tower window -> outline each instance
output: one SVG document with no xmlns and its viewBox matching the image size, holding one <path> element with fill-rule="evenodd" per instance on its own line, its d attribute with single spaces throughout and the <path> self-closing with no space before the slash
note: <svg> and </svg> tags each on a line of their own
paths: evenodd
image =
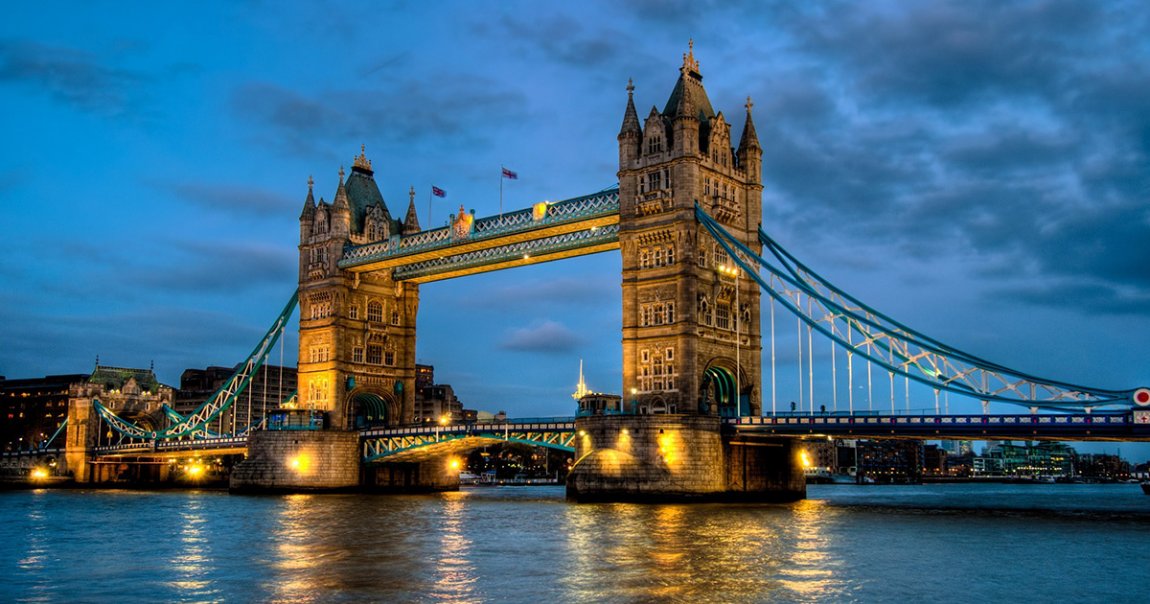
<svg viewBox="0 0 1150 604">
<path fill-rule="evenodd" d="M 383 322 L 383 307 L 381 303 L 374 301 L 368 303 L 367 308 L 367 320 L 374 322 Z"/>
<path fill-rule="evenodd" d="M 378 345 L 367 345 L 367 363 L 377 365 L 382 364 L 383 354 L 382 346 Z"/>
</svg>

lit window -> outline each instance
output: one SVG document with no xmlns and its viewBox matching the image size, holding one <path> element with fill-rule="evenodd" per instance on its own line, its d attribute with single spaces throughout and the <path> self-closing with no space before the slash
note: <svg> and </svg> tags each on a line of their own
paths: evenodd
<svg viewBox="0 0 1150 604">
<path fill-rule="evenodd" d="M 363 347 L 354 347 L 352 351 L 352 362 L 357 363 L 363 363 L 364 359 L 364 351 Z"/>
<path fill-rule="evenodd" d="M 383 308 L 381 303 L 374 301 L 370 301 L 367 306 L 367 320 L 374 322 L 383 322 Z"/>
</svg>

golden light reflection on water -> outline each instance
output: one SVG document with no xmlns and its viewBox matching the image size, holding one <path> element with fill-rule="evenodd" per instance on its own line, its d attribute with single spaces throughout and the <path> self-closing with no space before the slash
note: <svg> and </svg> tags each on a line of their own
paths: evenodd
<svg viewBox="0 0 1150 604">
<path fill-rule="evenodd" d="M 437 601 L 460 602 L 477 602 L 482 600 L 476 597 L 475 590 L 478 579 L 475 567 L 471 557 L 472 541 L 467 535 L 467 514 L 468 508 L 466 492 L 453 492 L 444 494 L 443 504 L 440 517 L 435 520 L 440 524 L 440 545 L 435 565 L 436 578 L 433 587 L 433 596 Z"/>
<path fill-rule="evenodd" d="M 791 555 L 787 564 L 780 569 L 780 584 L 798 597 L 807 600 L 824 598 L 829 594 L 841 590 L 842 586 L 836 581 L 834 572 L 839 564 L 828 553 L 832 547 L 822 529 L 826 521 L 825 515 L 833 512 L 821 501 L 803 500 L 793 505 L 792 510 L 795 521 L 792 525 L 792 534 Z"/>
<path fill-rule="evenodd" d="M 826 513 L 833 513 L 819 503 L 807 501 L 791 505 L 716 505 L 704 504 L 664 505 L 615 504 L 570 506 L 564 517 L 564 531 L 572 567 L 566 581 L 571 600 L 594 601 L 609 597 L 625 601 L 714 601 L 737 602 L 785 601 L 833 601 L 843 593 L 843 585 L 834 575 L 840 563 L 827 552 L 834 551 L 825 535 Z"/>
<path fill-rule="evenodd" d="M 168 566 L 174 572 L 175 578 L 167 583 L 174 588 L 186 599 L 210 597 L 212 583 L 209 577 L 212 565 L 210 544 L 205 533 L 206 518 L 203 501 L 193 496 L 180 511 L 177 521 L 178 545 L 173 551 L 174 556 L 168 559 Z"/>
</svg>

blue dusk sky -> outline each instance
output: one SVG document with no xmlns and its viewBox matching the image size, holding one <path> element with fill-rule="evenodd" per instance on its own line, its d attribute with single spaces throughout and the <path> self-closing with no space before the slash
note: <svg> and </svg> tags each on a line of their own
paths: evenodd
<svg viewBox="0 0 1150 604">
<path fill-rule="evenodd" d="M 691 38 L 711 102 L 733 122 L 736 142 L 749 94 L 764 155 L 764 227 L 792 253 L 860 299 L 945 343 L 1032 374 L 1109 389 L 1150 385 L 1150 15 L 1143 2 L 733 2 L 644 0 L 636 2 L 11 2 L 0 22 L 0 200 L 0 373 L 10 378 L 90 371 L 94 364 L 155 368 L 162 381 L 176 386 L 184 368 L 235 364 L 248 354 L 297 284 L 298 219 L 312 175 L 318 196 L 333 199 L 338 173 L 364 145 L 389 210 L 402 217 L 413 185 L 421 224 L 439 226 L 462 205 L 482 216 L 499 212 L 501 164 L 517 172 L 520 180 L 503 182 L 504 209 L 596 192 L 617 182 L 617 140 L 631 78 L 640 115 L 666 103 Z M 569 415 L 580 358 L 593 390 L 620 391 L 620 257 L 615 252 L 421 286 L 418 359 L 435 365 L 438 381 L 452 384 L 466 406 L 524 416 Z M 797 399 L 795 324 L 780 322 L 777 397 Z M 447 199 L 427 204 L 432 184 L 446 190 Z M 828 400 L 827 377 L 818 376 L 817 400 Z M 295 334 L 287 339 L 285 361 L 295 364 Z M 934 403 L 916 392 L 912 407 Z"/>
</svg>

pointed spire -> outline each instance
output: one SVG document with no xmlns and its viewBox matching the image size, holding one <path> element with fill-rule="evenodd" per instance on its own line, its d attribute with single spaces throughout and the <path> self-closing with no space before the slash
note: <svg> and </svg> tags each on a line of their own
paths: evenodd
<svg viewBox="0 0 1150 604">
<path fill-rule="evenodd" d="M 414 202 L 415 198 L 415 190 L 413 185 L 409 192 L 409 206 L 403 224 L 403 234 L 411 234 L 421 231 Z"/>
<path fill-rule="evenodd" d="M 358 170 L 366 173 L 372 175 L 373 173 L 371 161 L 366 158 L 365 149 L 365 145 L 361 144 L 361 154 L 353 159 L 353 170 Z"/>
<path fill-rule="evenodd" d="M 586 388 L 583 371 L 583 361 L 581 358 L 580 360 L 579 379 L 576 390 L 572 395 L 573 399 L 578 401 L 591 392 Z"/>
<path fill-rule="evenodd" d="M 752 118 L 752 111 L 753 103 L 749 95 L 746 104 L 746 118 L 738 149 L 740 153 L 750 149 L 761 149 Z"/>
<path fill-rule="evenodd" d="M 308 219 L 313 216 L 316 208 L 313 191 L 314 185 L 314 179 L 309 174 L 308 183 L 308 191 L 303 210 L 300 219 Z"/>
<path fill-rule="evenodd" d="M 633 100 L 633 92 L 634 90 L 633 81 L 629 78 L 627 87 L 628 99 L 623 122 L 619 136 L 634 134 L 640 137 L 642 136 L 642 130 L 637 115 Z"/>
<path fill-rule="evenodd" d="M 334 211 L 343 211 L 350 212 L 350 204 L 347 195 L 344 179 L 345 174 L 343 166 L 341 166 L 339 172 L 339 182 L 332 206 Z"/>
<path fill-rule="evenodd" d="M 683 65 L 681 68 L 681 72 L 685 75 L 693 73 L 697 76 L 701 77 L 699 65 L 693 54 L 693 38 L 689 40 L 689 51 L 683 55 Z"/>
</svg>

